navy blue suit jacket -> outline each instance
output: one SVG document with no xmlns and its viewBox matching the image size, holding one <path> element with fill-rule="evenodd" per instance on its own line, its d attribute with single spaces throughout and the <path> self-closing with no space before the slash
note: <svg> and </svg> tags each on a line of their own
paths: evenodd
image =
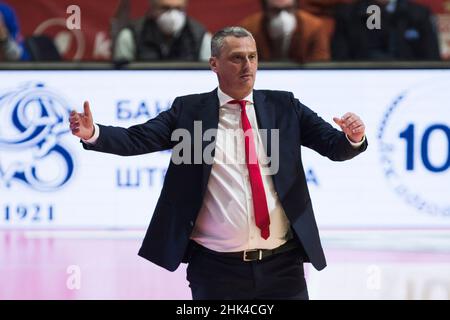
<svg viewBox="0 0 450 320">
<path fill-rule="evenodd" d="M 367 141 L 358 149 L 352 148 L 344 133 L 334 128 L 315 113 L 295 99 L 292 93 L 282 91 L 254 90 L 254 102 L 259 129 L 279 129 L 279 171 L 272 176 L 275 189 L 296 237 L 300 240 L 306 255 L 305 260 L 311 262 L 318 271 L 327 265 L 319 237 L 301 158 L 301 145 L 306 146 L 335 161 L 348 160 L 367 149 Z M 192 164 L 175 164 L 171 161 L 166 174 L 162 190 L 140 251 L 139 255 L 170 271 L 176 270 L 181 262 L 186 262 L 185 258 L 190 236 L 203 200 L 212 165 L 206 163 Z M 171 134 L 175 129 L 182 128 L 194 135 L 194 121 L 202 121 L 202 131 L 218 128 L 219 114 L 219 102 L 216 88 L 213 92 L 177 97 L 170 108 L 145 123 L 126 128 L 100 125 L 100 135 L 95 145 L 83 145 L 87 149 L 126 156 L 142 154 L 173 148 L 178 141 L 171 141 Z M 265 145 L 267 155 L 271 156 L 271 138 Z M 203 149 L 211 142 L 205 141 Z"/>
</svg>

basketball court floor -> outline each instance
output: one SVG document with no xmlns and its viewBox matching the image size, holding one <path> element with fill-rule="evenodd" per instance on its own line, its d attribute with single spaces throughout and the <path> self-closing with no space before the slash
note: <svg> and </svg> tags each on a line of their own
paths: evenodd
<svg viewBox="0 0 450 320">
<path fill-rule="evenodd" d="M 186 265 L 182 264 L 176 272 L 169 272 L 145 260 L 137 255 L 145 230 L 0 230 L 0 300 L 11 299 L 191 299 L 190 291 L 185 276 Z M 329 266 L 321 272 L 315 271 L 309 263 L 304 266 L 311 299 L 450 299 L 450 230 L 443 229 L 423 230 L 325 230 L 320 231 Z"/>
</svg>

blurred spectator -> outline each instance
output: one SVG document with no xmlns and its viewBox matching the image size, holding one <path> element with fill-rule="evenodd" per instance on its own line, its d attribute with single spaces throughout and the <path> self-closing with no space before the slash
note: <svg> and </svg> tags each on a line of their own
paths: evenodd
<svg viewBox="0 0 450 320">
<path fill-rule="evenodd" d="M 19 25 L 14 11 L 11 7 L 4 3 L 0 3 L 0 61 L 9 61 L 28 60 L 28 55 L 22 44 L 21 38 L 19 30 Z"/>
<path fill-rule="evenodd" d="M 34 35 L 26 38 L 24 42 L 24 45 L 28 52 L 30 57 L 30 61 L 61 61 L 62 59 L 52 38 L 48 36 L 44 35 Z"/>
<path fill-rule="evenodd" d="M 117 40 L 119 32 L 124 28 L 128 27 L 130 21 L 130 15 L 131 9 L 130 0 L 120 0 L 114 16 L 111 19 L 110 28 L 111 44 L 111 48 L 115 49 L 116 45 L 115 44 Z"/>
<path fill-rule="evenodd" d="M 312 14 L 321 19 L 327 34 L 329 41 L 331 41 L 332 36 L 334 32 L 335 22 L 335 18 L 334 20 L 336 6 L 340 4 L 346 4 L 355 2 L 357 0 L 300 0 L 300 8 Z"/>
<path fill-rule="evenodd" d="M 355 3 L 341 6 L 336 12 L 336 27 L 332 45 L 333 58 L 337 60 L 440 60 L 437 35 L 430 11 L 424 6 L 405 0 L 361 0 Z M 368 19 L 367 8 L 371 5 L 378 5 L 381 9 L 381 29 L 368 29 L 367 24 Z"/>
<path fill-rule="evenodd" d="M 263 11 L 252 15 L 244 19 L 240 24 L 254 35 L 257 44 L 259 59 L 263 61 L 290 60 L 302 63 L 307 62 L 329 60 L 330 56 L 329 42 L 322 24 L 320 20 L 307 12 L 298 9 L 298 0 L 262 0 L 261 2 Z"/>
<path fill-rule="evenodd" d="M 172 60 L 195 61 L 202 60 L 207 61 L 210 57 L 210 51 L 211 35 L 200 23 L 186 15 L 187 0 L 150 0 L 151 9 L 147 15 L 130 23 L 130 25 L 120 31 L 115 42 L 113 57 L 114 61 L 131 61 L 135 60 L 140 61 L 151 61 Z"/>
</svg>

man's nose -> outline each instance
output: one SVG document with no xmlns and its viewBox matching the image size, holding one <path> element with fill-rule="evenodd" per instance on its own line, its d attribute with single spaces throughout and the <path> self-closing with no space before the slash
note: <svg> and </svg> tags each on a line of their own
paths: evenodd
<svg viewBox="0 0 450 320">
<path fill-rule="evenodd" d="M 243 61 L 243 67 L 244 69 L 248 69 L 250 66 L 250 60 L 247 56 Z"/>
</svg>

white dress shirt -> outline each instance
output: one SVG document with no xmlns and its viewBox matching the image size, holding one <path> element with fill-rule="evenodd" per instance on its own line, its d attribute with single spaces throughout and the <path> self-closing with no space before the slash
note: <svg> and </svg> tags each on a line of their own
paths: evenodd
<svg viewBox="0 0 450 320">
<path fill-rule="evenodd" d="M 260 230 L 255 223 L 251 186 L 247 166 L 245 162 L 245 148 L 243 135 L 236 134 L 236 130 L 242 131 L 240 104 L 227 104 L 234 99 L 223 92 L 218 88 L 219 105 L 219 119 L 215 150 L 214 159 L 203 202 L 195 224 L 191 239 L 212 250 L 222 252 L 231 252 L 257 248 L 266 249 L 273 249 L 283 244 L 291 237 L 289 223 L 274 188 L 272 177 L 263 173 L 267 171 L 267 159 L 261 138 L 257 131 L 258 127 L 253 101 L 253 93 L 246 97 L 246 112 L 253 131 L 263 184 L 265 190 L 270 218 L 270 236 L 265 241 L 260 234 Z"/>
</svg>

